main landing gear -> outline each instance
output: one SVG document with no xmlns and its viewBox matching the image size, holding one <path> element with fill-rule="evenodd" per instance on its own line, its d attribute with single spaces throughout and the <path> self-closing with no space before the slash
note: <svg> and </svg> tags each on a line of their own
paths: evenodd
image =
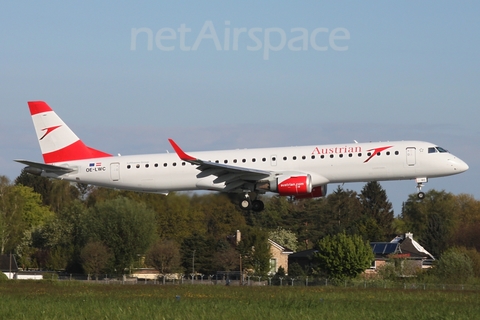
<svg viewBox="0 0 480 320">
<path fill-rule="evenodd" d="M 264 205 L 263 201 L 256 199 L 252 201 L 249 195 L 245 194 L 243 198 L 241 199 L 239 204 L 241 209 L 244 210 L 250 210 L 250 209 L 256 212 L 259 212 L 264 210 Z"/>
<path fill-rule="evenodd" d="M 418 192 L 417 197 L 419 200 L 423 200 L 425 197 L 425 193 L 423 192 L 421 192 L 421 188 L 425 185 L 422 184 L 428 182 L 428 178 L 416 178 L 417 187 L 416 187 Z"/>
</svg>

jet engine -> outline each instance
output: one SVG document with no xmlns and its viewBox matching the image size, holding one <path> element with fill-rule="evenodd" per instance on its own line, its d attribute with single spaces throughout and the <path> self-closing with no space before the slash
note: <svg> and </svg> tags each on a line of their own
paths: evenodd
<svg viewBox="0 0 480 320">
<path fill-rule="evenodd" d="M 291 176 L 281 177 L 277 178 L 277 190 L 278 194 L 282 196 L 296 196 L 302 194 L 308 194 L 312 192 L 311 176 L 307 174 L 308 175 L 295 176 Z"/>
<path fill-rule="evenodd" d="M 289 175 L 281 175 L 272 180 L 259 181 L 256 185 L 255 189 L 261 192 L 267 192 L 265 191 L 275 192 L 282 196 L 294 196 L 299 199 L 308 198 L 314 198 L 323 197 L 327 191 L 327 184 L 324 185 L 313 187 L 311 174 L 291 174 Z"/>
<path fill-rule="evenodd" d="M 283 175 L 278 177 L 273 180 L 263 181 L 258 182 L 256 186 L 257 190 L 265 192 L 266 191 L 275 192 L 282 196 L 294 196 L 299 199 L 306 198 L 314 198 L 321 197 L 325 196 L 326 192 L 326 185 L 318 186 L 313 188 L 311 175 L 307 174 L 302 175 Z"/>
<path fill-rule="evenodd" d="M 315 198 L 323 197 L 326 196 L 327 192 L 327 185 L 325 184 L 326 185 L 318 186 L 313 188 L 311 193 L 298 195 L 295 196 L 296 199 Z"/>
</svg>

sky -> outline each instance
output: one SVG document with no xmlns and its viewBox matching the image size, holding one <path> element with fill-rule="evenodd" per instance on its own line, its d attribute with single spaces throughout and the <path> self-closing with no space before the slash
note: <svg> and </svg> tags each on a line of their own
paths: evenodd
<svg viewBox="0 0 480 320">
<path fill-rule="evenodd" d="M 480 179 L 479 135 L 480 67 L 479 59 L 480 1 L 364 1 L 146 1 L 10 1 L 0 4 L 0 102 L 2 114 L 0 118 L 0 174 L 15 180 L 23 167 L 12 159 L 42 160 L 27 106 L 29 100 L 45 100 L 87 145 L 114 154 L 153 153 L 171 151 L 167 138 L 173 138 L 187 151 L 324 144 L 374 141 L 417 140 L 428 141 L 445 148 L 469 164 L 470 170 L 460 175 L 429 180 L 423 190 L 445 190 L 455 194 L 466 193 L 480 199 L 477 183 Z M 416 192 L 414 181 L 382 182 L 397 215 L 409 194 Z M 364 184 L 345 184 L 344 188 L 359 191 Z M 337 185 L 329 185 L 330 193 Z"/>
</svg>

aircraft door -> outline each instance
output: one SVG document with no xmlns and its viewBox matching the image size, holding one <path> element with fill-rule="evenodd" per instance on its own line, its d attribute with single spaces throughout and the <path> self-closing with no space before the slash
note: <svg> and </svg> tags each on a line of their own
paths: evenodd
<svg viewBox="0 0 480 320">
<path fill-rule="evenodd" d="M 408 166 L 415 166 L 416 164 L 416 148 L 412 147 L 408 147 L 407 149 L 406 147 L 406 161 Z"/>
<path fill-rule="evenodd" d="M 111 180 L 114 181 L 119 181 L 120 177 L 120 164 L 117 162 L 110 164 L 110 172 Z"/>
</svg>

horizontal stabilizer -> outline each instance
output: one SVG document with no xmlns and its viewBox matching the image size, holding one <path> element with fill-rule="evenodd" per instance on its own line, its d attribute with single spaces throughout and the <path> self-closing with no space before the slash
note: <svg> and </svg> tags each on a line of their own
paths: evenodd
<svg viewBox="0 0 480 320">
<path fill-rule="evenodd" d="M 54 173 L 60 175 L 69 173 L 75 170 L 71 168 L 70 168 L 47 164 L 30 161 L 19 159 L 15 160 L 13 161 L 15 161 L 26 165 L 32 168 L 41 169 L 39 170 L 44 171 L 48 173 Z"/>
</svg>

